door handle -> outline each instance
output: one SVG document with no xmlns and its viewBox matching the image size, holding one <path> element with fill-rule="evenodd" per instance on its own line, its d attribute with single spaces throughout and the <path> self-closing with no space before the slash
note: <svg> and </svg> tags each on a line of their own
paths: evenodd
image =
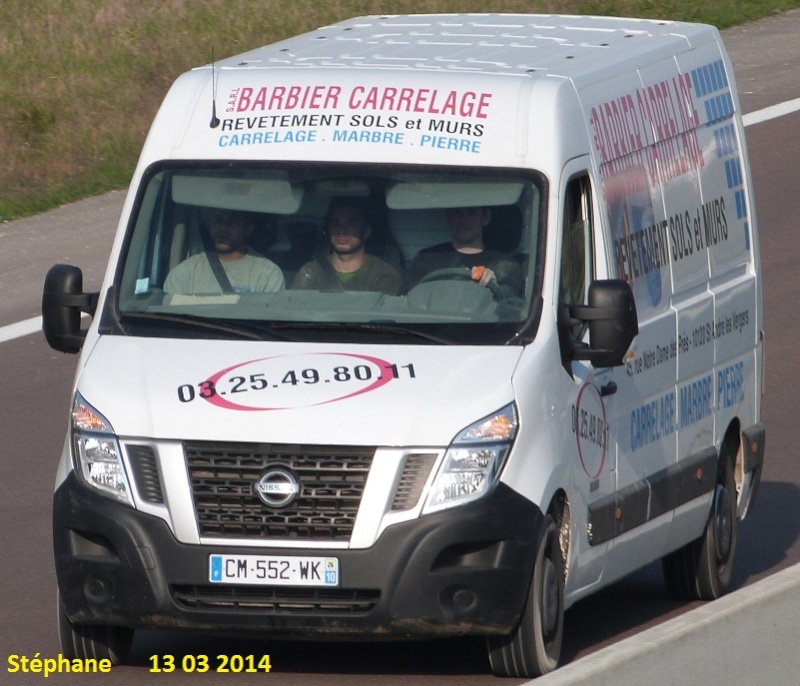
<svg viewBox="0 0 800 686">
<path fill-rule="evenodd" d="M 610 381 L 603 385 L 600 389 L 600 396 L 603 397 L 612 395 L 617 392 L 617 385 L 615 381 Z"/>
</svg>

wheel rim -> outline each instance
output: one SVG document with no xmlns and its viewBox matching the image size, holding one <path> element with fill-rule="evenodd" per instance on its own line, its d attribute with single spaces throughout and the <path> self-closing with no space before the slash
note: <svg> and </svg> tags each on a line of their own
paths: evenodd
<svg viewBox="0 0 800 686">
<path fill-rule="evenodd" d="M 717 488 L 715 500 L 715 539 L 716 555 L 718 560 L 725 561 L 730 553 L 733 534 L 733 519 L 731 513 L 730 500 L 730 496 L 726 488 L 720 485 Z"/>
<path fill-rule="evenodd" d="M 559 606 L 559 597 L 558 584 L 556 576 L 557 572 L 556 568 L 551 559 L 545 558 L 543 563 L 542 606 L 541 612 L 543 633 L 547 636 L 553 634 L 556 630 L 558 626 Z"/>
</svg>

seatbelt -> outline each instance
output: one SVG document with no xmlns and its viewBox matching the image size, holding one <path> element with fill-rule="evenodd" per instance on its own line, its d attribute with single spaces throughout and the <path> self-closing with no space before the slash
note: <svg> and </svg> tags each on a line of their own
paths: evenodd
<svg viewBox="0 0 800 686">
<path fill-rule="evenodd" d="M 214 250 L 206 250 L 206 256 L 216 279 L 221 288 L 223 293 L 233 293 L 234 290 L 226 273 L 221 263 L 218 253 Z"/>
<path fill-rule="evenodd" d="M 214 248 L 208 229 L 202 225 L 200 232 L 202 241 L 207 259 L 214 275 L 223 293 L 233 293 L 234 290 L 226 273 L 222 265 L 218 254 Z"/>
</svg>

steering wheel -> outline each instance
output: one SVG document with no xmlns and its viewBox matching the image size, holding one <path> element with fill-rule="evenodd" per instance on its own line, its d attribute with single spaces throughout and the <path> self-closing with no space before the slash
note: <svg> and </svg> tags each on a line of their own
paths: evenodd
<svg viewBox="0 0 800 686">
<path fill-rule="evenodd" d="M 470 268 L 466 267 L 453 267 L 434 270 L 420 279 L 417 285 L 428 282 L 444 280 L 457 280 L 468 281 L 480 285 L 472 277 L 472 272 Z M 503 300 L 506 296 L 495 280 L 492 280 L 485 285 L 496 300 Z"/>
</svg>

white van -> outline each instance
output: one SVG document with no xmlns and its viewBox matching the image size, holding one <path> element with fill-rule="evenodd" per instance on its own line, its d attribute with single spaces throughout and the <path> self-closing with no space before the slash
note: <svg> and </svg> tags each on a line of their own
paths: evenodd
<svg viewBox="0 0 800 686">
<path fill-rule="evenodd" d="M 495 674 L 528 678 L 558 666 L 565 610 L 580 599 L 661 558 L 668 590 L 687 598 L 716 598 L 729 587 L 740 519 L 748 513 L 760 478 L 766 432 L 761 422 L 763 342 L 759 249 L 748 161 L 733 72 L 717 30 L 705 25 L 617 18 L 456 14 L 356 18 L 194 70 L 178 78 L 159 111 L 135 172 L 101 292 L 83 293 L 80 270 L 59 264 L 48 273 L 43 294 L 44 332 L 54 349 L 79 353 L 69 429 L 54 488 L 54 536 L 63 653 L 123 661 L 136 628 L 168 627 L 310 639 L 424 638 L 484 635 Z M 361 224 L 348 254 L 328 211 L 342 201 L 358 204 Z M 229 220 L 239 227 L 239 248 L 226 252 L 213 228 Z M 372 272 L 336 268 L 336 258 L 358 255 Z M 93 316 L 88 332 L 79 330 L 81 311 Z"/>
</svg>

